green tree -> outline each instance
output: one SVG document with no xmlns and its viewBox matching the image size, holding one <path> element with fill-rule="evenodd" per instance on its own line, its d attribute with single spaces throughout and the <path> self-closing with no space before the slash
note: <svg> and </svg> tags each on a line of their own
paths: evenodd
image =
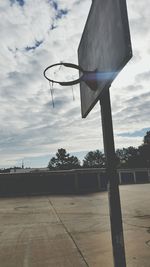
<svg viewBox="0 0 150 267">
<path fill-rule="evenodd" d="M 140 164 L 139 167 L 150 167 L 150 131 L 148 131 L 144 137 L 143 144 L 140 146 L 139 147 Z"/>
<path fill-rule="evenodd" d="M 56 157 L 52 157 L 50 161 L 49 160 L 48 168 L 52 170 L 54 169 L 57 170 L 64 170 L 78 168 L 80 167 L 80 163 L 77 157 L 73 156 L 70 156 L 69 153 L 67 153 L 65 149 L 61 148 L 60 148 L 56 154 Z"/>
<path fill-rule="evenodd" d="M 150 131 L 147 131 L 146 135 L 144 137 L 144 142 L 143 140 L 144 144 L 146 144 L 150 145 Z"/>
<path fill-rule="evenodd" d="M 101 168 L 105 167 L 105 157 L 103 153 L 98 150 L 94 151 L 92 151 L 88 152 L 86 156 L 84 158 L 83 163 L 83 167 L 88 168 Z"/>
<path fill-rule="evenodd" d="M 116 152 L 117 163 L 118 167 L 126 167 L 130 168 L 135 167 L 133 168 L 138 167 L 140 159 L 139 152 L 138 148 L 137 148 L 130 146 L 131 147 L 121 149 L 117 149 Z"/>
</svg>

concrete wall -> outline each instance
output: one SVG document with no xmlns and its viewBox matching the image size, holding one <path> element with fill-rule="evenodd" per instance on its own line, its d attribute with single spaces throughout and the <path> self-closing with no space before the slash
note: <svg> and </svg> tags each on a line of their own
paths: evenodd
<svg viewBox="0 0 150 267">
<path fill-rule="evenodd" d="M 34 194 L 63 193 L 70 193 L 91 192 L 102 191 L 107 189 L 107 177 L 105 169 L 78 169 L 78 170 L 41 172 L 27 173 L 2 174 L 0 174 L 0 196 L 11 195 L 30 195 Z M 150 182 L 150 170 L 146 169 L 139 169 L 129 170 L 126 169 L 122 170 L 118 170 L 118 176 L 120 184 L 146 183 Z"/>
</svg>

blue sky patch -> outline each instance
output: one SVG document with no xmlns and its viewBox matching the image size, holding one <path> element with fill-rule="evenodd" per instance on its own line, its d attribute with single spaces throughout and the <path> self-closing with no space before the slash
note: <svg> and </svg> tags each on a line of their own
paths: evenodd
<svg viewBox="0 0 150 267">
<path fill-rule="evenodd" d="M 53 8 L 55 9 L 56 13 L 55 19 L 58 20 L 56 19 L 60 19 L 68 13 L 68 9 L 59 9 L 59 7 L 57 1 L 51 0 L 49 0 L 50 3 Z M 52 29 L 54 29 L 53 27 Z"/>
<path fill-rule="evenodd" d="M 116 136 L 127 137 L 143 137 L 144 139 L 144 135 L 145 136 L 147 131 L 150 131 L 150 128 L 144 128 L 144 129 L 137 131 L 136 131 L 132 133 L 127 132 L 119 134 Z"/>
<path fill-rule="evenodd" d="M 50 28 L 50 30 L 53 30 L 58 27 L 54 24 L 52 24 Z"/>
<path fill-rule="evenodd" d="M 51 5 L 53 6 L 55 10 L 58 10 L 58 5 L 56 1 L 52 0 L 50 0 Z"/>
<path fill-rule="evenodd" d="M 38 47 L 44 42 L 42 41 L 36 41 L 34 46 L 28 46 L 24 49 L 27 51 L 34 50 Z"/>
<path fill-rule="evenodd" d="M 16 2 L 21 6 L 24 6 L 25 2 L 25 0 L 10 0 L 10 3 L 13 4 Z"/>
<path fill-rule="evenodd" d="M 68 13 L 68 10 L 66 9 L 59 9 L 61 10 L 57 10 L 57 12 L 56 19 L 60 19 Z"/>
</svg>

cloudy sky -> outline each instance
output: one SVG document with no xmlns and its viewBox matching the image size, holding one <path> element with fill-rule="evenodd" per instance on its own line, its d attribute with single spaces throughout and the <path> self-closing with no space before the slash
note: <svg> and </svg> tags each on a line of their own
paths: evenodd
<svg viewBox="0 0 150 267">
<path fill-rule="evenodd" d="M 52 105 L 49 84 L 43 77 L 43 71 L 47 66 L 61 61 L 68 62 L 77 63 L 77 50 L 90 7 L 91 0 L 1 0 L 0 5 L 0 104 L 1 111 L 0 114 L 0 167 L 16 166 L 20 166 L 23 159 L 26 167 L 45 167 L 52 156 L 56 153 L 57 149 L 63 147 L 70 153 L 82 158 L 87 151 L 98 149 L 103 150 L 103 144 L 101 124 L 100 108 L 98 103 L 85 120 L 81 118 L 79 85 L 74 86 L 74 94 L 75 100 L 73 101 L 72 87 L 62 88 L 56 85 L 54 89 L 55 109 Z M 111 87 L 111 96 L 114 130 L 115 144 L 116 148 L 140 145 L 147 130 L 150 130 L 150 117 L 149 115 L 150 107 L 150 14 L 149 10 L 150 4 L 150 0 L 127 0 L 128 10 L 133 51 L 133 58 L 126 66 L 113 83 Z"/>
</svg>

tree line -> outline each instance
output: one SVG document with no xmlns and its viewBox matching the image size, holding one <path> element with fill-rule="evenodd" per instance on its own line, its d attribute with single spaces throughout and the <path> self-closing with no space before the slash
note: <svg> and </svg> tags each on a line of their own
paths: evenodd
<svg viewBox="0 0 150 267">
<path fill-rule="evenodd" d="M 80 161 L 76 156 L 71 156 L 64 148 L 60 148 L 57 152 L 55 157 L 51 158 L 48 164 L 48 168 L 51 170 L 62 170 L 82 168 L 105 168 L 106 166 L 106 159 L 104 153 L 99 150 L 91 151 L 88 152 L 85 156 L 83 160 L 83 161 L 82 165 Z M 148 131 L 144 137 L 143 143 L 137 148 L 130 146 L 126 148 L 118 149 L 116 151 L 116 167 L 119 168 L 150 168 L 150 131 Z"/>
</svg>

